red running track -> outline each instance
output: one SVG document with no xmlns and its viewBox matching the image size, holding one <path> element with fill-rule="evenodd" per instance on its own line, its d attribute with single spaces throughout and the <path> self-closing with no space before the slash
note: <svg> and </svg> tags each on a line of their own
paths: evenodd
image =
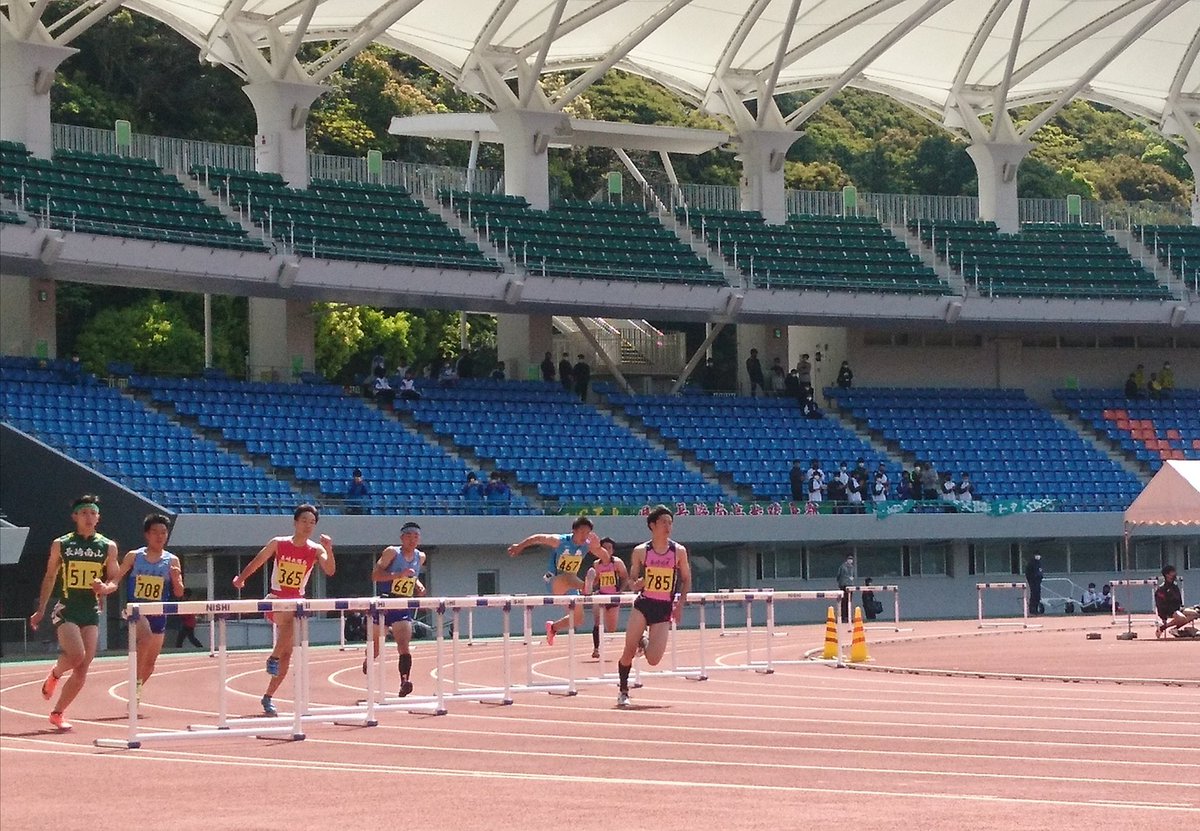
<svg viewBox="0 0 1200 831">
<path fill-rule="evenodd" d="M 76 729 L 62 735 L 49 728 L 38 689 L 49 662 L 4 666 L 0 673 L 0 828 L 104 829 L 164 824 L 181 829 L 352 828 L 375 824 L 462 829 L 620 828 L 807 828 L 818 824 L 921 829 L 1092 829 L 1187 828 L 1200 823 L 1200 692 L 1195 686 L 1046 682 L 851 671 L 817 664 L 779 666 L 773 675 L 715 671 L 707 681 L 648 676 L 629 710 L 616 709 L 614 686 L 582 686 L 577 696 L 520 694 L 512 706 L 451 701 L 448 716 L 381 713 L 377 728 L 308 725 L 302 742 L 233 737 L 149 743 L 137 751 L 93 748 L 93 738 L 124 736 L 128 671 L 122 658 L 99 660 L 69 716 Z M 1058 667 L 1081 666 L 1115 644 L 1109 629 L 1101 642 L 1084 642 L 1081 631 L 976 633 L 969 623 L 918 624 L 914 634 L 871 636 L 876 664 L 1021 672 L 1059 649 Z M 215 717 L 216 662 L 204 655 L 164 655 L 141 704 L 141 730 L 177 729 Z M 313 704 L 351 704 L 364 692 L 360 653 L 317 649 L 312 664 Z M 265 680 L 260 652 L 231 655 L 231 712 L 255 716 Z M 1198 645 L 1126 642 L 1117 668 L 1149 677 L 1167 661 L 1196 662 Z M 498 644 L 483 643 L 462 651 L 460 684 L 496 685 L 502 676 Z M 773 642 L 775 658 L 795 658 L 821 643 L 822 629 L 802 626 Z M 535 648 L 539 681 L 565 676 L 566 645 Z M 417 641 L 414 653 L 418 693 L 432 690 L 433 644 Z M 736 664 L 746 656 L 741 637 L 708 640 L 708 658 Z M 695 632 L 678 633 L 681 662 L 695 662 Z M 397 683 L 393 649 L 388 646 L 386 688 Z M 524 649 L 518 649 L 513 681 L 525 679 Z M 288 681 L 275 699 L 283 712 L 290 708 Z"/>
</svg>

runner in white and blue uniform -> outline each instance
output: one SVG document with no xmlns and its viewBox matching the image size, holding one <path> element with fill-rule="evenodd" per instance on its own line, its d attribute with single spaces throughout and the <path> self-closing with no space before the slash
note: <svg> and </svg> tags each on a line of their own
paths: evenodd
<svg viewBox="0 0 1200 831">
<path fill-rule="evenodd" d="M 372 576 L 378 596 L 389 598 L 411 598 L 425 595 L 425 587 L 419 578 L 427 556 L 416 547 L 420 540 L 420 525 L 410 521 L 401 527 L 401 545 L 385 548 L 373 569 Z M 412 659 L 410 645 L 415 609 L 386 610 L 382 626 L 390 629 L 397 644 L 400 681 L 399 695 L 404 698 L 414 690 L 411 680 Z M 376 628 L 374 651 L 377 655 L 380 651 L 381 629 Z M 363 664 L 365 674 L 369 653 Z"/>
<path fill-rule="evenodd" d="M 165 515 L 156 513 L 146 517 L 143 524 L 145 546 L 127 552 L 122 562 L 116 579 L 107 584 L 114 591 L 121 582 L 125 581 L 127 602 L 160 603 L 182 598 L 184 590 L 180 559 L 165 549 L 170 533 L 170 521 Z M 137 623 L 137 686 L 135 693 L 140 702 L 144 684 L 152 674 L 163 644 L 166 621 L 166 615 L 141 615 Z"/>
<path fill-rule="evenodd" d="M 572 523 L 572 534 L 536 534 L 508 547 L 508 554 L 513 557 L 519 556 L 525 549 L 534 546 L 545 546 L 551 548 L 547 571 L 543 577 L 554 595 L 581 595 L 584 587 L 580 574 L 586 574 L 582 564 L 588 553 L 597 558 L 601 557 L 604 553 L 592 522 L 587 516 L 580 516 Z M 565 615 L 558 620 L 546 622 L 546 635 L 547 645 L 552 645 L 555 635 L 567 629 L 570 624 L 571 615 Z M 584 617 L 583 604 L 578 604 L 575 610 L 574 624 L 576 628 L 582 625 Z"/>
</svg>

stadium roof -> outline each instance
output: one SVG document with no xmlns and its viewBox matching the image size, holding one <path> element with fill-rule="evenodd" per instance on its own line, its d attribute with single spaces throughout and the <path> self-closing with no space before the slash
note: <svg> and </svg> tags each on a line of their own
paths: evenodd
<svg viewBox="0 0 1200 831">
<path fill-rule="evenodd" d="M 200 46 L 205 59 L 225 64 L 246 77 L 254 48 L 274 51 L 274 67 L 301 42 L 338 40 L 341 44 L 304 69 L 317 80 L 374 40 L 417 57 L 480 98 L 496 103 L 506 94 L 499 79 L 530 78 L 555 70 L 584 69 L 584 78 L 561 91 L 550 103 L 561 107 L 611 66 L 652 78 L 714 112 L 746 121 L 747 114 L 738 101 L 767 101 L 776 93 L 803 90 L 837 90 L 847 85 L 887 94 L 952 127 L 963 126 L 963 112 L 987 113 L 1004 106 L 1087 98 L 1149 119 L 1172 133 L 1187 130 L 1200 118 L 1200 3 L 1195 0 L 125 0 L 123 5 L 163 21 Z M 823 96 L 789 119 L 792 127 L 820 106 Z"/>
</svg>

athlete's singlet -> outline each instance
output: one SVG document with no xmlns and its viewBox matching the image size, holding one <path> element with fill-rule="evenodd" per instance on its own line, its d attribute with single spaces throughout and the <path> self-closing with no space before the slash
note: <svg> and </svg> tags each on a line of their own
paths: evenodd
<svg viewBox="0 0 1200 831">
<path fill-rule="evenodd" d="M 276 542 L 276 552 L 274 558 L 274 568 L 270 585 L 270 594 L 281 599 L 290 599 L 303 598 L 308 580 L 313 568 L 324 549 L 317 543 L 307 540 L 303 546 L 296 546 L 290 537 L 277 537 Z"/>
<path fill-rule="evenodd" d="M 573 534 L 558 535 L 560 542 L 550 553 L 549 572 L 557 574 L 566 574 L 578 576 L 582 566 L 583 560 L 588 551 L 588 545 L 586 541 L 580 545 L 573 542 Z"/>
<path fill-rule="evenodd" d="M 73 532 L 56 539 L 60 547 L 61 560 L 57 593 L 61 600 L 61 609 L 56 618 L 83 625 L 95 625 L 97 621 L 97 598 L 93 588 L 93 580 L 105 580 L 104 565 L 111 540 L 97 532 L 88 539 Z"/>
<path fill-rule="evenodd" d="M 419 549 L 414 549 L 411 559 L 406 559 L 401 549 L 397 548 L 397 553 L 388 566 L 387 571 L 394 576 L 389 581 L 381 581 L 377 583 L 377 591 L 382 596 L 409 598 L 415 596 L 417 577 L 420 573 L 422 553 Z M 401 576 L 404 571 L 412 570 L 415 576 Z"/>
<path fill-rule="evenodd" d="M 149 561 L 145 546 L 136 550 L 134 562 L 127 578 L 127 595 L 131 600 L 147 602 L 163 602 L 171 599 L 171 591 L 170 572 L 172 563 L 178 559 L 171 552 L 163 551 L 161 557 L 155 562 Z"/>
<path fill-rule="evenodd" d="M 648 599 L 664 601 L 672 601 L 674 593 L 676 578 L 676 543 L 669 539 L 666 553 L 660 553 L 654 550 L 651 543 L 647 542 L 644 562 L 642 595 Z"/>
<path fill-rule="evenodd" d="M 598 559 L 592 566 L 596 573 L 596 589 L 597 593 L 606 595 L 618 593 L 619 585 L 619 576 L 616 559 L 611 559 L 606 563 Z"/>
</svg>

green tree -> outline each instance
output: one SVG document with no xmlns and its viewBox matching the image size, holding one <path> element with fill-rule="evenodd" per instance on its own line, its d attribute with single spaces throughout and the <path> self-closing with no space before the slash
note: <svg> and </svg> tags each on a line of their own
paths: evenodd
<svg viewBox="0 0 1200 831">
<path fill-rule="evenodd" d="M 133 305 L 122 308 L 109 308 L 97 313 L 81 331 L 76 344 L 76 350 L 89 371 L 104 373 L 110 361 L 130 362 L 138 372 L 153 374 L 189 374 L 199 372 L 203 363 L 203 335 L 188 324 L 186 312 L 177 303 L 164 301 L 155 296 L 150 296 Z"/>
</svg>

